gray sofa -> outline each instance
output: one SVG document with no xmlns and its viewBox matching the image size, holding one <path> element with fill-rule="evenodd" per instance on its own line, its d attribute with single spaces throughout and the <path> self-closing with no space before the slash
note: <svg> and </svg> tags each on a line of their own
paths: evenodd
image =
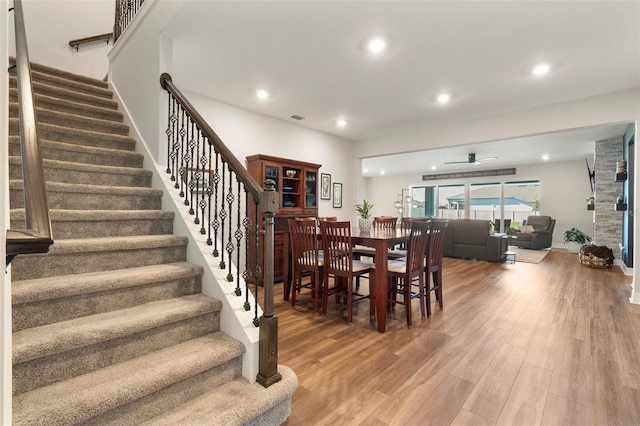
<svg viewBox="0 0 640 426">
<path fill-rule="evenodd" d="M 490 235 L 490 221 L 486 220 L 461 219 L 449 220 L 447 229 L 445 233 L 444 248 L 443 256 L 451 257 L 481 260 L 493 262 L 499 262 L 503 260 L 503 254 L 506 250 L 506 239 L 499 236 Z"/>
<path fill-rule="evenodd" d="M 556 221 L 549 216 L 530 216 L 523 222 L 523 226 L 528 225 L 533 227 L 533 231 L 528 233 L 521 232 L 521 228 L 509 230 L 509 235 L 516 237 L 510 241 L 510 244 L 521 248 L 534 249 L 542 249 L 551 247 L 554 227 Z"/>
</svg>

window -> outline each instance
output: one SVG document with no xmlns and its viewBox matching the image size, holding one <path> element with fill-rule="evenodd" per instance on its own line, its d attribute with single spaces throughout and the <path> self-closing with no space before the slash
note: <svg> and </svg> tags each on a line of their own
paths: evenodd
<svg viewBox="0 0 640 426">
<path fill-rule="evenodd" d="M 540 181 L 514 181 L 512 182 L 505 182 L 504 187 L 504 213 L 506 219 L 511 219 L 511 226 L 520 226 L 528 216 L 540 214 Z"/>
<path fill-rule="evenodd" d="M 437 217 L 448 219 L 458 219 L 466 217 L 465 210 L 465 185 L 444 185 L 442 186 L 438 186 L 438 212 Z"/>
</svg>

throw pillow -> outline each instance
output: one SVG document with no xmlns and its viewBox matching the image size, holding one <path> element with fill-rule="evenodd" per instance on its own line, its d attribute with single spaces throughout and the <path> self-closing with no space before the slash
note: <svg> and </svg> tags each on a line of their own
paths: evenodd
<svg viewBox="0 0 640 426">
<path fill-rule="evenodd" d="M 534 231 L 534 227 L 529 225 L 524 225 L 520 227 L 520 231 L 523 233 L 531 233 Z"/>
</svg>

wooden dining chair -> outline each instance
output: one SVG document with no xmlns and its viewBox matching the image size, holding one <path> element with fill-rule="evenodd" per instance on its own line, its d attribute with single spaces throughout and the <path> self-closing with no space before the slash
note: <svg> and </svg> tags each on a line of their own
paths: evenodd
<svg viewBox="0 0 640 426">
<path fill-rule="evenodd" d="M 380 217 L 375 217 L 372 224 L 373 228 L 378 230 L 387 229 L 395 229 L 397 224 L 397 218 L 392 216 L 384 216 Z"/>
<path fill-rule="evenodd" d="M 389 292 L 388 302 L 393 306 L 398 303 L 405 305 L 407 326 L 412 327 L 412 313 L 411 302 L 413 298 L 418 298 L 420 302 L 421 318 L 425 319 L 425 283 L 424 264 L 425 248 L 428 240 L 431 223 L 422 221 L 413 221 L 411 225 L 410 235 L 407 242 L 407 256 L 406 261 L 391 260 L 388 262 Z M 403 302 L 397 299 L 398 294 L 403 295 Z M 413 291 L 413 287 L 417 287 L 417 291 Z"/>
<path fill-rule="evenodd" d="M 370 272 L 373 267 L 373 263 L 354 260 L 351 233 L 351 224 L 347 220 L 337 222 L 320 222 L 320 228 L 324 258 L 324 272 L 322 298 L 322 313 L 326 314 L 329 295 L 335 295 L 338 302 L 346 300 L 348 312 L 347 317 L 347 323 L 351 325 L 353 317 L 353 305 L 358 302 L 369 298 L 373 291 L 373 278 L 370 279 L 370 294 L 360 294 L 355 287 L 354 278 Z M 373 305 L 370 303 L 370 315 L 373 315 Z M 329 287 L 331 277 L 333 281 L 333 286 Z"/>
<path fill-rule="evenodd" d="M 290 232 L 292 252 L 292 268 L 293 284 L 290 298 L 291 306 L 295 307 L 297 294 L 304 288 L 310 288 L 312 292 L 313 302 L 313 310 L 314 314 L 318 314 L 318 305 L 322 288 L 323 266 L 323 256 L 321 251 L 318 247 L 318 240 L 316 222 L 315 218 L 302 218 L 288 219 L 288 223 Z M 303 276 L 307 273 L 311 274 L 311 279 L 309 283 L 303 283 Z"/>
<path fill-rule="evenodd" d="M 425 259 L 424 269 L 425 279 L 425 292 L 427 307 L 427 316 L 431 316 L 431 305 L 430 292 L 434 291 L 441 310 L 443 309 L 443 303 L 442 288 L 443 284 L 442 279 L 443 249 L 445 232 L 448 224 L 448 220 L 432 220 L 431 223 L 429 238 Z"/>
</svg>

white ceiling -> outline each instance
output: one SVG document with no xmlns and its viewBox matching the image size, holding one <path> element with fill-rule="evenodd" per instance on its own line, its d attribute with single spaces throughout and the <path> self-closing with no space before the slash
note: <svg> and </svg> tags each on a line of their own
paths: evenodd
<svg viewBox="0 0 640 426">
<path fill-rule="evenodd" d="M 179 87 L 243 108 L 351 140 L 366 140 L 417 125 L 439 125 L 640 87 L 640 1 L 490 1 L 203 1 L 188 1 L 164 33 L 174 39 L 174 68 L 171 76 Z M 543 150 L 554 160 L 580 158 L 593 151 L 593 141 L 623 134 L 624 124 L 564 133 L 535 140 L 535 150 L 524 149 L 521 141 L 503 141 L 436 152 L 440 162 L 465 160 L 471 151 L 480 157 L 497 155 L 490 167 L 538 162 Z M 400 172 L 424 171 L 424 158 L 414 171 L 409 166 L 420 157 L 414 153 L 380 159 L 393 175 L 393 159 L 401 160 Z M 387 38 L 388 48 L 379 55 L 371 55 L 363 46 L 372 35 Z M 549 63 L 552 69 L 545 77 L 534 77 L 530 70 L 539 62 Z M 453 95 L 449 104 L 438 104 L 435 99 L 443 90 Z M 272 97 L 261 102 L 254 95 L 259 87 L 268 90 Z M 334 125 L 338 117 L 348 120 L 345 129 Z M 302 121 L 291 120 L 292 113 L 307 117 Z M 377 160 L 369 158 L 372 175 Z"/>
</svg>

